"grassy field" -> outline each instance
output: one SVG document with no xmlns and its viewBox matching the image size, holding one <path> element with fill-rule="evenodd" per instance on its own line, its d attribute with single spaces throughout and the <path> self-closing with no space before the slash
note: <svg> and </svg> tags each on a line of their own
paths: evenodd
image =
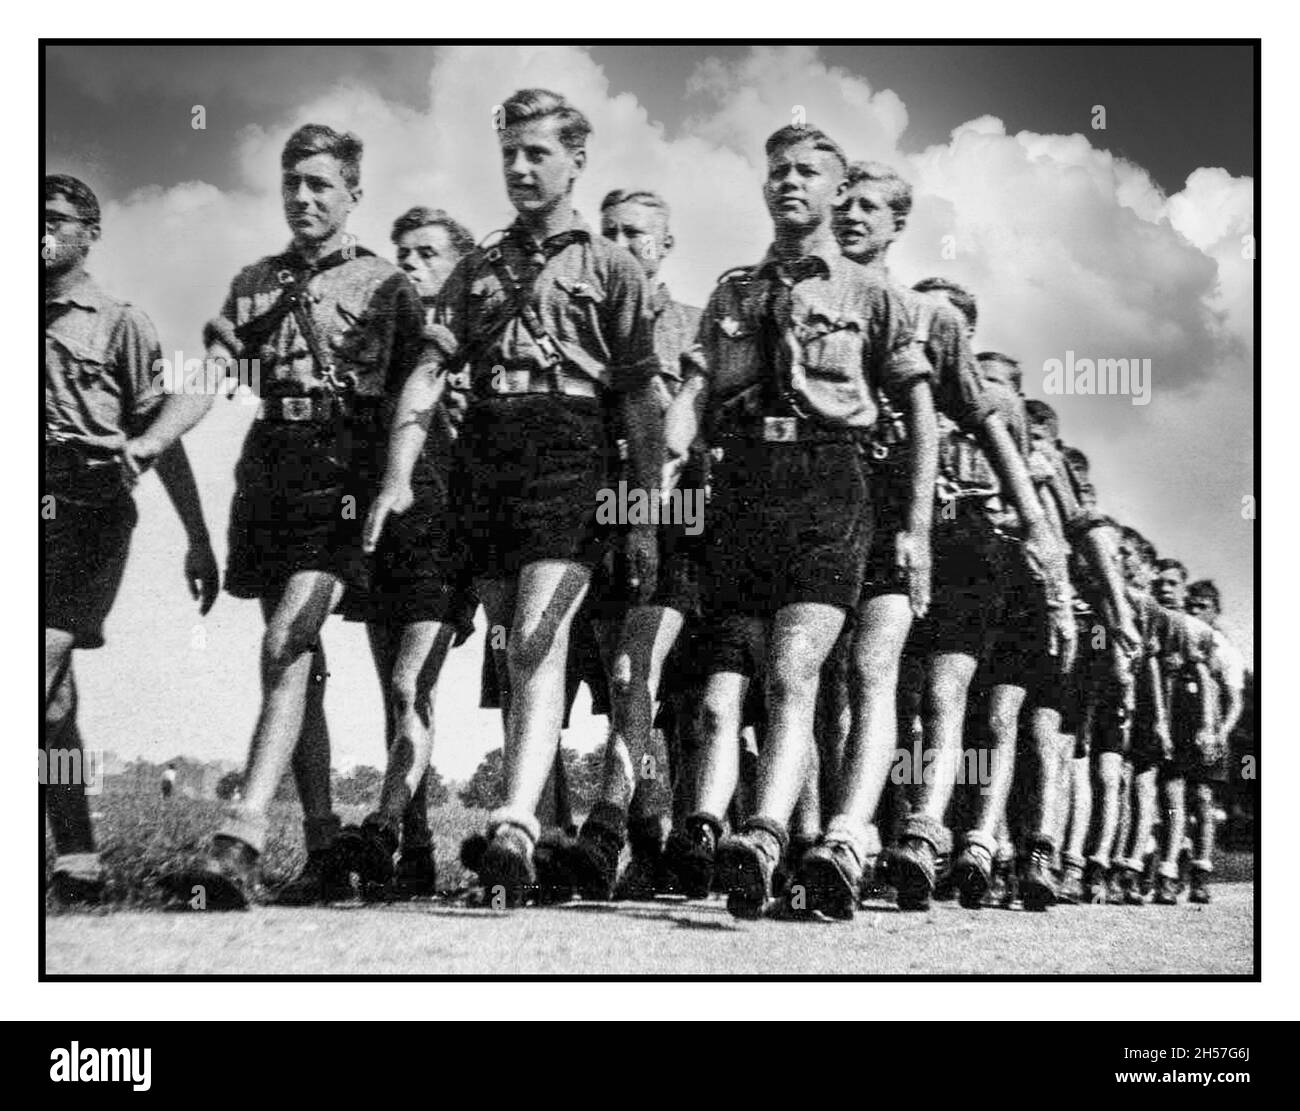
<svg viewBox="0 0 1300 1111">
<path fill-rule="evenodd" d="M 719 898 L 690 903 L 677 899 L 615 904 L 581 903 L 504 913 L 466 907 L 453 900 L 303 909 L 259 907 L 245 913 L 163 913 L 159 874 L 198 852 L 217 819 L 219 805 L 108 789 L 93 802 L 110 877 L 109 905 L 91 911 L 51 912 L 46 922 L 46 972 L 51 975 L 498 974 L 876 975 L 1253 974 L 1253 859 L 1240 853 L 1225 857 L 1208 907 L 1058 907 L 1043 915 L 1017 910 L 964 911 L 955 904 L 938 904 L 926 914 L 904 914 L 884 902 L 865 905 L 853 923 L 737 922 Z M 431 812 L 442 889 L 461 890 L 469 880 L 456 859 L 460 838 L 483 824 L 483 813 L 453 803 Z M 271 883 L 287 878 L 303 859 L 297 804 L 277 804 L 265 863 Z M 359 809 L 341 814 L 346 822 L 360 819 Z"/>
<path fill-rule="evenodd" d="M 107 906 L 114 910 L 160 908 L 166 897 L 158 882 L 161 875 L 196 858 L 220 820 L 222 803 L 176 797 L 166 801 L 158 793 L 132 790 L 109 779 L 102 794 L 91 799 L 97 838 L 108 874 Z M 483 828 L 486 811 L 467 809 L 454 799 L 430 812 L 430 824 L 434 837 L 440 887 L 453 892 L 465 886 L 469 877 L 458 861 L 459 842 L 468 834 Z M 265 880 L 271 887 L 290 877 L 304 862 L 300 809 L 297 802 L 274 802 L 264 864 Z M 339 806 L 337 810 L 344 823 L 360 822 L 367 808 Z M 54 857 L 47 838 L 46 855 L 47 876 Z M 52 902 L 47 900 L 47 912 L 62 913 Z"/>
</svg>

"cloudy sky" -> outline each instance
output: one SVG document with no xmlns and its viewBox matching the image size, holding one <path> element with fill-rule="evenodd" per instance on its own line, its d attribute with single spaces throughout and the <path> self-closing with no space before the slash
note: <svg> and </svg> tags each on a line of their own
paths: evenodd
<svg viewBox="0 0 1300 1111">
<path fill-rule="evenodd" d="M 1140 407 L 1126 397 L 1048 397 L 1061 413 L 1064 437 L 1090 455 L 1102 506 L 1224 589 L 1229 625 L 1251 656 L 1255 522 L 1242 518 L 1242 499 L 1254 493 L 1254 265 L 1242 243 L 1254 230 L 1253 56 L 1248 46 L 847 46 L 809 47 L 48 47 L 45 63 L 46 169 L 85 177 L 104 202 L 104 236 L 90 267 L 108 289 L 141 305 L 157 323 L 165 351 L 199 355 L 199 331 L 239 267 L 287 242 L 278 201 L 278 149 L 303 121 L 326 122 L 364 138 L 363 201 L 351 225 L 363 243 L 385 254 L 392 217 L 417 202 L 447 208 L 480 236 L 509 222 L 491 127 L 491 109 L 519 86 L 561 90 L 588 113 L 596 129 L 576 202 L 593 223 L 599 198 L 611 187 L 655 187 L 672 202 L 678 247 L 663 273 L 680 298 L 700 305 L 720 272 L 761 256 L 770 232 L 760 197 L 762 139 L 800 109 L 851 154 L 894 162 L 916 186 L 914 217 L 892 256 L 895 275 L 909 282 L 937 273 L 965 282 L 980 296 L 980 345 L 1020 357 L 1029 395 L 1044 396 L 1044 363 L 1065 357 L 1151 359 L 1152 402 Z M 241 761 L 257 710 L 258 607 L 224 596 L 201 626 L 180 581 L 182 535 L 155 481 L 140 492 L 141 518 L 125 583 L 108 626 L 109 648 L 80 658 L 86 743 L 159 760 L 179 753 Z M 338 764 L 381 763 L 380 703 L 360 629 L 333 621 L 326 633 L 332 676 L 328 703 Z M 449 778 L 464 778 L 499 737 L 499 720 L 475 707 L 481 634 L 449 660 L 438 705 L 435 762 Z M 187 440 L 221 559 L 235 460 L 251 411 L 224 401 Z M 569 740 L 584 749 L 599 741 L 600 726 L 583 713 Z M 206 129 L 192 129 L 194 106 L 203 106 Z"/>
</svg>

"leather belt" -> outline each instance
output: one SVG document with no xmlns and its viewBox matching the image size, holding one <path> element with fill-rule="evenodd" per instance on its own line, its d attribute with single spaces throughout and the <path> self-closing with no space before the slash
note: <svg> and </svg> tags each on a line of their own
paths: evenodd
<svg viewBox="0 0 1300 1111">
<path fill-rule="evenodd" d="M 558 373 L 553 370 L 531 367 L 508 369 L 496 367 L 484 373 L 481 392 L 487 396 L 509 396 L 551 394 L 596 399 L 599 395 L 599 388 L 594 379 Z"/>
<path fill-rule="evenodd" d="M 264 398 L 259 402 L 255 419 L 261 421 L 300 423 L 321 423 L 329 421 L 340 415 L 361 417 L 380 410 L 379 402 L 372 403 L 356 401 L 345 403 L 336 398 L 323 397 L 285 396 L 273 398 Z"/>
<path fill-rule="evenodd" d="M 759 419 L 720 430 L 720 437 L 752 442 L 757 441 L 773 444 L 867 443 L 870 430 L 845 426 L 837 426 L 811 421 L 794 416 L 766 416 Z"/>
</svg>

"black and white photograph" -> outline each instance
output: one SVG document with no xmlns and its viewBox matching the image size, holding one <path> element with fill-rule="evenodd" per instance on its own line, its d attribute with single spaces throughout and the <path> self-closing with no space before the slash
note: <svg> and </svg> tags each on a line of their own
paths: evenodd
<svg viewBox="0 0 1300 1111">
<path fill-rule="evenodd" d="M 1147 39 L 1031 40 L 606 40 L 378 42 L 357 17 L 342 40 L 226 40 L 43 38 L 39 48 L 43 404 L 39 541 L 43 668 L 39 978 L 1185 978 L 1259 980 L 1258 198 L 1260 41 Z"/>
</svg>

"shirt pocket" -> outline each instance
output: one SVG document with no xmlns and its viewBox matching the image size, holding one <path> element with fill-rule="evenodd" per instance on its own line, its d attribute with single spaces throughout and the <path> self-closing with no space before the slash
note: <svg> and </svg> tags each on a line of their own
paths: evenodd
<svg viewBox="0 0 1300 1111">
<path fill-rule="evenodd" d="M 863 352 L 865 328 L 862 318 L 856 314 L 813 307 L 795 325 L 795 334 L 801 348 L 803 365 L 818 377 L 833 381 L 858 383 L 862 381 Z"/>
<path fill-rule="evenodd" d="M 339 373 L 350 373 L 362 394 L 382 392 L 383 375 L 381 374 L 389 349 L 389 332 L 376 317 L 364 316 L 349 320 L 340 315 L 339 321 L 326 336 L 326 342 Z"/>
<path fill-rule="evenodd" d="M 69 335 L 51 334 L 49 337 L 56 347 L 65 378 L 75 390 L 96 390 L 120 396 L 120 388 L 115 373 L 116 367 L 108 352 L 107 345 Z"/>
<path fill-rule="evenodd" d="M 709 375 L 718 393 L 724 400 L 747 388 L 759 380 L 761 355 L 759 330 L 756 321 L 728 314 L 715 318 L 710 329 L 709 355 L 713 364 L 709 369 Z"/>
<path fill-rule="evenodd" d="M 580 344 L 603 334 L 602 324 L 607 297 L 603 283 L 591 275 L 557 276 L 552 281 L 550 316 L 558 322 L 558 338 Z"/>
</svg>

